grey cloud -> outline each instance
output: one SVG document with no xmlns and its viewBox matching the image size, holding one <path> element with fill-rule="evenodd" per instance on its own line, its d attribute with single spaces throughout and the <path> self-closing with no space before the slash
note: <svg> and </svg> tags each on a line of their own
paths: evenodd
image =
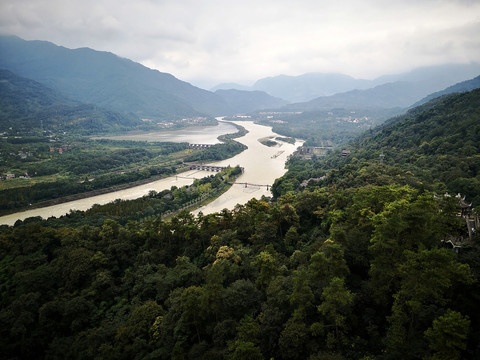
<svg viewBox="0 0 480 360">
<path fill-rule="evenodd" d="M 395 72 L 431 62 L 452 61 L 480 61 L 479 42 L 480 25 L 479 21 L 480 5 L 478 1 L 462 0 L 407 0 L 400 2 L 381 0 L 263 0 L 260 5 L 258 0 L 229 1 L 221 0 L 139 0 L 134 2 L 113 0 L 22 0 L 10 1 L 0 0 L 0 32 L 14 34 L 27 39 L 43 39 L 71 48 L 87 46 L 99 50 L 109 51 L 172 74 L 185 80 L 210 78 L 219 81 L 249 82 L 268 75 L 336 71 L 360 77 L 382 75 L 378 72 Z"/>
</svg>

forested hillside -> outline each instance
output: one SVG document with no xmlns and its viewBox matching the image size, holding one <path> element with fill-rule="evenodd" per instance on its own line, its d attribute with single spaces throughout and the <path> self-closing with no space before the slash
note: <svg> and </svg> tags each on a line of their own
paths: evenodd
<svg viewBox="0 0 480 360">
<path fill-rule="evenodd" d="M 390 119 L 380 126 L 369 131 L 347 147 L 351 152 L 348 156 L 342 157 L 339 150 L 324 159 L 314 159 L 313 163 L 295 159 L 291 161 L 289 174 L 278 181 L 274 189 L 278 195 L 285 193 L 288 189 L 295 190 L 303 180 L 328 174 L 321 184 L 334 183 L 338 186 L 347 187 L 365 185 L 374 180 L 381 184 L 391 183 L 391 175 L 404 177 L 402 184 L 419 184 L 426 189 L 442 192 L 448 191 L 454 194 L 460 193 L 466 196 L 468 201 L 473 201 L 475 206 L 480 205 L 480 89 L 469 92 L 438 98 L 409 111 L 404 115 Z M 373 179 L 378 175 L 380 179 Z"/>
<path fill-rule="evenodd" d="M 84 134 L 96 134 L 107 131 L 129 129 L 142 124 L 141 120 L 131 114 L 122 114 L 89 104 L 83 104 L 67 98 L 60 93 L 49 88 L 33 80 L 21 77 L 7 70 L 0 70 L 0 131 L 10 130 L 15 134 L 19 133 L 23 134 L 35 131 L 45 130 L 57 132 L 62 131 L 71 131 Z"/>
<path fill-rule="evenodd" d="M 480 90 L 435 101 L 395 119 L 351 145 L 349 157 L 334 153 L 323 159 L 291 160 L 288 174 L 274 184 L 275 201 L 263 198 L 216 214 L 195 216 L 182 211 L 168 221 L 155 212 L 192 199 L 198 189 L 226 181 L 218 177 L 208 180 L 210 185 L 197 182 L 193 188 L 174 189 L 131 202 L 119 202 L 45 221 L 35 218 L 0 228 L 0 346 L 4 358 L 149 359 L 382 359 L 479 359 L 480 349 L 480 281 L 480 250 L 477 234 L 469 232 L 464 218 L 476 214 L 456 197 L 443 195 L 454 183 L 453 170 L 462 181 L 477 181 Z M 471 192 L 475 207 L 479 192 Z M 451 243 L 460 244 L 456 251 L 451 250 Z M 305 189 L 299 183 L 311 179 Z"/>
</svg>

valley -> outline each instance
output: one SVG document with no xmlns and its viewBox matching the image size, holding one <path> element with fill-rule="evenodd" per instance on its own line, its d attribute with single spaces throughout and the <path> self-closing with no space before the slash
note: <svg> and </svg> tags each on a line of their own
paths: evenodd
<svg viewBox="0 0 480 360">
<path fill-rule="evenodd" d="M 0 36 L 0 174 L 0 348 L 4 359 L 169 359 L 390 360 L 478 359 L 480 332 L 480 241 L 480 83 L 478 63 L 433 65 L 365 81 L 341 74 L 310 73 L 297 76 L 280 75 L 258 80 L 251 88 L 205 90 L 115 54 L 86 48 L 70 49 L 44 41 L 27 41 L 16 37 Z M 216 51 L 218 67 L 208 64 L 212 76 L 223 60 Z M 189 49 L 196 42 L 187 38 Z"/>
<path fill-rule="evenodd" d="M 0 217 L 0 224 L 12 225 L 18 220 L 39 216 L 45 219 L 52 216 L 59 217 L 67 214 L 71 211 L 86 211 L 95 204 L 103 205 L 118 199 L 124 200 L 133 199 L 148 195 L 150 191 L 160 192 L 175 187 L 180 187 L 192 184 L 194 179 L 211 176 L 212 172 L 204 171 L 189 171 L 183 162 L 195 156 L 193 150 L 185 150 L 169 154 L 163 164 L 158 162 L 158 158 L 154 158 L 155 165 L 168 169 L 175 168 L 170 173 L 166 173 L 167 177 L 161 180 L 150 181 L 141 185 L 130 184 L 127 189 L 115 191 L 109 191 L 105 194 L 97 195 L 86 194 L 88 197 L 55 205 L 43 207 Z M 257 141 L 269 134 L 275 135 L 268 127 L 256 125 L 251 122 L 236 122 L 236 126 L 247 130 L 247 135 L 236 139 L 247 148 L 237 156 L 230 157 L 220 162 L 208 162 L 214 165 L 221 166 L 232 166 L 240 165 L 245 169 L 243 174 L 238 178 L 237 182 L 245 182 L 267 184 L 271 187 L 276 178 L 281 176 L 285 171 L 285 162 L 288 156 L 292 154 L 301 143 L 297 142 L 293 144 L 286 143 L 280 143 L 283 153 L 273 159 L 271 155 L 279 150 L 269 149 Z M 207 213 L 233 207 L 238 203 L 243 204 L 255 196 L 258 200 L 263 196 L 269 196 L 270 192 L 265 188 L 261 189 L 254 186 L 244 190 L 240 185 L 237 185 L 227 193 L 206 208 L 201 208 L 200 211 Z M 232 132 L 237 130 L 233 125 L 222 121 L 222 125 L 211 134 L 208 140 L 202 131 L 182 130 L 167 133 L 172 145 L 174 141 L 216 141 L 215 135 L 228 131 Z M 158 146 L 157 142 L 159 134 L 125 135 L 118 137 L 128 139 L 128 144 L 134 148 L 140 146 L 145 147 L 145 143 L 136 143 L 134 139 L 139 138 L 145 141 L 149 139 L 155 143 L 151 146 Z M 110 137 L 111 144 L 118 146 L 124 143 L 115 137 Z M 10 188 L 9 193 L 21 194 L 22 188 Z M 145 171 L 145 168 L 135 168 L 133 172 Z M 129 171 L 121 170 L 122 176 Z M 184 149 L 185 145 L 181 143 L 179 147 Z M 9 184 L 5 179 L 4 184 Z M 54 185 L 58 188 L 58 184 Z"/>
</svg>

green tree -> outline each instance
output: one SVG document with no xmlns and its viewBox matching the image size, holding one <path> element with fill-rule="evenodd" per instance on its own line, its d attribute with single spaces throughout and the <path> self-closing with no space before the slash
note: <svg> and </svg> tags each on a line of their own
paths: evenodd
<svg viewBox="0 0 480 360">
<path fill-rule="evenodd" d="M 401 355 L 406 359 L 419 357 L 424 351 L 425 347 L 422 336 L 427 327 L 426 322 L 431 323 L 432 319 L 432 309 L 441 308 L 447 305 L 453 296 L 455 287 L 461 284 L 472 284 L 474 280 L 470 272 L 470 267 L 455 260 L 455 253 L 447 249 L 433 249 L 431 250 L 424 250 L 418 253 L 411 251 L 405 251 L 406 262 L 400 266 L 401 282 L 400 290 L 394 296 L 394 303 L 392 307 L 392 315 L 388 318 L 390 325 L 386 338 L 387 350 L 396 356 Z"/>
<path fill-rule="evenodd" d="M 456 360 L 461 358 L 461 352 L 466 349 L 467 334 L 469 329 L 470 321 L 468 316 L 464 316 L 460 313 L 449 309 L 443 316 L 441 316 L 434 320 L 432 326 L 426 330 L 424 334 L 430 348 L 433 352 L 433 354 L 425 358 L 429 360 Z"/>
<path fill-rule="evenodd" d="M 340 334 L 340 329 L 344 327 L 347 316 L 351 311 L 354 299 L 354 294 L 345 287 L 344 280 L 335 276 L 330 282 L 329 285 L 325 287 L 322 293 L 322 297 L 323 301 L 317 308 L 320 313 L 325 316 L 326 320 L 330 322 L 335 328 L 335 336 L 337 340 Z"/>
<path fill-rule="evenodd" d="M 264 358 L 259 348 L 254 343 L 246 341 L 241 340 L 237 340 L 232 342 L 228 345 L 229 352 L 226 357 L 227 360 L 263 360 Z"/>
<path fill-rule="evenodd" d="M 255 260 L 253 264 L 258 270 L 258 275 L 256 281 L 256 285 L 261 289 L 267 288 L 272 279 L 278 274 L 278 270 L 276 262 L 276 258 L 271 251 L 262 251 L 257 255 Z"/>
</svg>

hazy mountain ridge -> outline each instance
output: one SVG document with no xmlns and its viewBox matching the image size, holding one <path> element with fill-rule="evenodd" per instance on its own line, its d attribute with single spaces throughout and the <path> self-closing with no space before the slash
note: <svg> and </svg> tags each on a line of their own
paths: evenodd
<svg viewBox="0 0 480 360">
<path fill-rule="evenodd" d="M 431 94 L 427 96 L 418 102 L 413 105 L 414 107 L 425 103 L 435 98 L 449 94 L 465 92 L 474 90 L 480 88 L 480 76 L 473 78 L 473 79 L 461 82 L 451 86 L 445 89 Z"/>
<path fill-rule="evenodd" d="M 258 90 L 262 90 L 274 96 L 286 99 L 291 102 L 298 102 L 310 100 L 320 96 L 327 96 L 355 89 L 364 89 L 372 86 L 372 81 L 368 80 L 356 79 L 348 75 L 331 73 L 308 73 L 303 75 L 295 76 L 282 75 L 264 78 L 256 81 L 252 88 Z"/>
<path fill-rule="evenodd" d="M 5 68 L 21 76 L 35 80 L 75 100 L 96 105 L 125 114 L 131 113 L 140 118 L 171 119 L 203 115 L 229 115 L 270 108 L 275 109 L 302 111 L 322 110 L 330 108 L 386 108 L 406 108 L 428 95 L 455 83 L 471 78 L 470 74 L 479 75 L 480 64 L 446 65 L 416 69 L 405 74 L 387 75 L 374 80 L 363 80 L 340 74 L 311 73 L 298 76 L 283 75 L 258 80 L 249 91 L 213 93 L 196 87 L 169 74 L 157 71 L 111 53 L 82 48 L 72 50 L 43 41 L 27 41 L 11 36 L 0 36 L 0 68 Z M 289 100 L 307 96 L 320 91 L 327 95 L 305 102 L 287 105 L 277 98 Z M 225 86 L 238 86 L 244 89 L 248 87 L 236 84 L 225 84 Z M 388 79 L 394 82 L 378 84 Z M 272 97 L 267 98 L 265 92 Z"/>
<path fill-rule="evenodd" d="M 430 99 L 441 94 L 429 96 L 431 94 L 464 80 L 463 77 L 468 76 L 477 76 L 480 71 L 480 66 L 471 64 L 469 65 L 447 65 L 415 70 L 402 76 L 398 76 L 399 80 L 383 84 L 367 89 L 361 90 L 357 89 L 328 96 L 319 97 L 307 102 L 290 104 L 285 107 L 291 109 L 307 111 L 317 109 L 340 108 L 383 108 L 387 109 L 394 108 L 406 108 L 411 107 L 422 99 L 426 97 Z M 458 92 L 463 91 L 460 87 Z M 383 77 L 384 80 L 389 77 Z"/>
<path fill-rule="evenodd" d="M 225 90 L 220 89 L 215 91 L 215 94 L 219 95 L 226 101 L 232 111 L 236 113 L 245 113 L 260 110 L 279 107 L 287 104 L 287 101 L 272 96 L 262 91 L 245 91 L 233 89 Z"/>
<path fill-rule="evenodd" d="M 379 85 L 370 89 L 362 90 L 354 90 L 329 96 L 321 97 L 315 99 L 308 102 L 287 105 L 288 109 L 306 110 L 336 108 L 349 108 L 353 107 L 360 108 L 404 108 L 409 106 L 430 92 L 430 91 L 421 85 L 402 81 L 398 82 Z"/>
<path fill-rule="evenodd" d="M 257 80 L 249 89 L 265 91 L 270 95 L 282 98 L 293 103 L 306 103 L 322 97 L 338 95 L 334 100 L 339 101 L 340 94 L 350 92 L 354 90 L 367 90 L 390 83 L 400 83 L 396 94 L 405 97 L 413 97 L 409 94 L 412 90 L 425 96 L 432 92 L 438 91 L 456 83 L 470 79 L 480 74 L 480 64 L 471 63 L 469 64 L 448 64 L 417 68 L 405 73 L 385 75 L 371 80 L 357 79 L 347 75 L 331 73 L 308 73 L 297 76 L 280 75 Z M 212 89 L 248 89 L 246 86 L 232 83 L 218 85 Z M 399 93 L 403 86 L 407 94 Z M 411 83 L 411 88 L 405 87 L 404 83 Z M 421 87 L 424 91 L 417 91 L 417 87 Z M 406 105 L 410 106 L 420 98 Z M 390 102 L 387 107 L 393 107 Z M 351 97 L 352 93 L 346 96 Z"/>
<path fill-rule="evenodd" d="M 237 83 L 233 83 L 229 82 L 231 83 L 222 83 L 215 86 L 209 89 L 210 91 L 215 92 L 218 90 L 230 90 L 235 89 L 233 90 L 249 91 L 253 91 L 253 89 L 251 86 L 243 85 Z"/>
</svg>

